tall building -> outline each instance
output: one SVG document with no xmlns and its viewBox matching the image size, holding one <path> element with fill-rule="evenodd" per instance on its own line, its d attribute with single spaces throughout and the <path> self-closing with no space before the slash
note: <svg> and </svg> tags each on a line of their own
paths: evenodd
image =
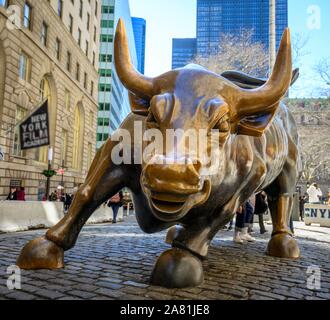
<svg viewBox="0 0 330 320">
<path fill-rule="evenodd" d="M 194 57 L 196 53 L 197 48 L 196 47 L 197 43 L 195 38 L 187 38 L 185 39 L 173 39 L 172 42 L 172 69 L 175 69 L 183 67 L 189 63 Z"/>
<path fill-rule="evenodd" d="M 145 56 L 146 36 L 146 21 L 145 19 L 133 17 L 132 19 L 133 27 L 135 42 L 136 49 L 138 62 L 138 69 L 140 73 L 144 74 L 145 72 Z"/>
<path fill-rule="evenodd" d="M 16 17 L 6 9 L 9 1 L 0 0 L 0 145 L 4 155 L 4 160 L 0 162 L 0 199 L 4 199 L 8 194 L 11 187 L 25 187 L 27 200 L 40 200 L 45 193 L 45 178 L 41 173 L 48 168 L 48 147 L 21 151 L 20 146 L 18 124 L 24 118 L 42 101 L 48 97 L 50 126 L 50 139 L 53 152 L 52 168 L 56 170 L 65 167 L 64 176 L 56 176 L 52 178 L 51 189 L 52 191 L 63 182 L 67 193 L 84 181 L 95 153 L 96 132 L 98 107 L 97 98 L 99 31 L 99 21 L 101 13 L 100 1 L 95 0 L 71 1 L 9 0 L 16 12 Z M 9 17 L 14 18 L 15 26 L 7 22 Z"/>
<path fill-rule="evenodd" d="M 100 148 L 110 136 L 119 126 L 130 111 L 128 93 L 121 83 L 117 75 L 114 65 L 113 52 L 114 54 L 114 39 L 116 26 L 119 18 L 123 19 L 125 23 L 130 49 L 132 62 L 137 68 L 137 59 L 134 36 L 129 4 L 128 0 L 102 0 L 101 32 L 100 39 L 100 61 L 99 72 L 100 76 L 99 83 L 99 109 L 98 118 L 97 141 L 97 148 Z"/>
<path fill-rule="evenodd" d="M 224 33 L 237 34 L 243 29 L 254 30 L 253 40 L 263 43 L 268 50 L 269 46 L 269 34 L 270 0 L 197 0 L 197 54 L 204 56 L 218 52 L 219 48 L 219 34 Z M 281 37 L 284 30 L 288 25 L 288 0 L 276 0 L 276 28 L 277 34 L 276 39 L 277 49 L 279 46 Z"/>
</svg>

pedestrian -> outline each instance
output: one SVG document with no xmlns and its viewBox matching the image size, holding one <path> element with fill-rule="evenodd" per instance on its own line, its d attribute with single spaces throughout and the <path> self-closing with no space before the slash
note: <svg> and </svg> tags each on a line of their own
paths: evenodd
<svg viewBox="0 0 330 320">
<path fill-rule="evenodd" d="M 20 187 L 17 192 L 17 201 L 25 201 L 25 189 L 24 187 Z"/>
<path fill-rule="evenodd" d="M 269 208 L 268 209 L 267 197 L 265 193 L 263 192 L 261 192 L 256 195 L 256 203 L 255 210 L 254 214 L 258 215 L 259 219 L 259 221 L 260 233 L 263 234 L 267 232 L 267 231 L 264 224 L 264 216 L 267 212 Z"/>
<path fill-rule="evenodd" d="M 16 201 L 17 199 L 17 189 L 15 188 L 11 188 L 6 200 L 12 201 Z"/>
<path fill-rule="evenodd" d="M 245 241 L 250 242 L 254 242 L 257 240 L 251 236 L 248 232 L 248 227 L 249 223 L 251 220 L 251 216 L 253 216 L 254 212 L 254 208 L 249 200 L 243 204 L 239 209 L 236 215 L 236 221 L 234 237 L 233 241 L 236 243 L 243 244 L 244 242 Z"/>
<path fill-rule="evenodd" d="M 227 230 L 230 231 L 233 229 L 234 221 L 234 217 L 233 217 L 230 222 L 228 227 Z"/>
<path fill-rule="evenodd" d="M 58 198 L 56 189 L 55 191 L 51 193 L 50 197 L 50 201 L 55 202 L 56 202 Z"/>
<path fill-rule="evenodd" d="M 119 193 L 118 193 L 114 196 L 108 201 L 108 207 L 110 207 L 112 209 L 113 213 L 113 222 L 114 224 L 117 223 L 117 218 L 120 207 L 124 206 L 123 205 L 123 194 L 121 190 Z"/>
<path fill-rule="evenodd" d="M 299 209 L 300 217 L 301 221 L 304 221 L 304 207 L 306 202 L 309 202 L 307 201 L 308 199 L 308 195 L 306 192 L 305 195 L 302 196 L 302 194 L 299 198 Z"/>
<path fill-rule="evenodd" d="M 64 207 L 65 213 L 67 213 L 71 205 L 72 201 L 72 196 L 70 194 L 66 193 L 64 197 Z"/>
<path fill-rule="evenodd" d="M 248 201 L 251 207 L 252 207 L 251 212 L 248 212 L 248 215 L 246 216 L 245 227 L 248 227 L 248 233 L 250 234 L 254 233 L 253 227 L 254 223 L 254 215 L 256 203 L 256 197 L 254 193 L 249 199 Z"/>
<path fill-rule="evenodd" d="M 320 199 L 322 196 L 323 195 L 321 190 L 320 189 L 317 185 L 318 184 L 314 183 L 307 189 L 307 191 L 309 198 L 309 203 L 316 204 L 320 203 Z"/>
</svg>

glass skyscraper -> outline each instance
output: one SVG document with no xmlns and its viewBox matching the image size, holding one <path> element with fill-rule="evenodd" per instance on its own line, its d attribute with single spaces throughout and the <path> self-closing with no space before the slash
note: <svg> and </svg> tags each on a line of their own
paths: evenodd
<svg viewBox="0 0 330 320">
<path fill-rule="evenodd" d="M 172 66 L 176 68 L 184 66 L 187 62 L 187 57 L 196 55 L 205 56 L 217 53 L 221 47 L 220 38 L 221 33 L 230 34 L 238 34 L 242 30 L 253 30 L 253 41 L 263 43 L 266 49 L 269 50 L 270 0 L 197 0 L 197 38 L 195 42 L 191 39 L 185 42 L 185 39 L 173 39 Z M 285 28 L 288 26 L 288 0 L 276 0 L 276 39 L 277 49 L 279 46 L 281 37 Z"/>
<path fill-rule="evenodd" d="M 187 38 L 185 39 L 173 39 L 172 42 L 172 69 L 180 68 L 185 66 L 186 65 L 193 59 L 196 54 L 196 39 L 194 38 Z"/>
<path fill-rule="evenodd" d="M 145 55 L 146 35 L 146 20 L 141 18 L 133 17 L 132 20 L 134 34 L 136 50 L 138 62 L 138 69 L 143 75 L 145 71 Z"/>
<path fill-rule="evenodd" d="M 219 37 L 221 33 L 237 34 L 243 29 L 254 31 L 253 37 L 254 41 L 263 43 L 268 50 L 269 46 L 269 34 L 270 0 L 197 0 L 197 54 L 204 56 L 218 52 L 219 48 Z M 283 31 L 288 25 L 288 0 L 276 0 L 276 29 L 277 33 L 276 40 L 278 48 Z"/>
<path fill-rule="evenodd" d="M 99 107 L 98 120 L 97 143 L 99 149 L 110 136 L 119 126 L 130 111 L 128 93 L 121 83 L 115 70 L 113 57 L 114 47 L 114 41 L 115 29 L 119 18 L 123 19 L 126 27 L 130 50 L 132 62 L 137 68 L 137 59 L 130 9 L 128 0 L 102 0 L 101 36 L 100 45 L 99 74 L 100 72 L 99 87 Z"/>
</svg>

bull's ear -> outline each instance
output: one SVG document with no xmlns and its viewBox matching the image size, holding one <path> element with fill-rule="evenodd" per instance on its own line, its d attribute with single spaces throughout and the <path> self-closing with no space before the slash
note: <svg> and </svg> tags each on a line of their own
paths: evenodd
<svg viewBox="0 0 330 320">
<path fill-rule="evenodd" d="M 143 116 L 147 116 L 149 112 L 150 102 L 150 100 L 147 100 L 139 97 L 130 92 L 129 93 L 129 97 L 131 109 L 131 111 L 135 114 Z"/>
<path fill-rule="evenodd" d="M 274 107 L 272 112 L 265 113 L 260 115 L 247 117 L 238 122 L 234 123 L 232 123 L 232 131 L 233 133 L 237 133 L 239 135 L 246 135 L 254 137 L 261 137 L 272 122 L 275 115 L 279 106 L 278 102 Z"/>
</svg>

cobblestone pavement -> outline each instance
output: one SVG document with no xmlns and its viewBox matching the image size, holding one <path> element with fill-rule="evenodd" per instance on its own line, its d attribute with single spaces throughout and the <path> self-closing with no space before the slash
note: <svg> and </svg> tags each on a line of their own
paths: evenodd
<svg viewBox="0 0 330 320">
<path fill-rule="evenodd" d="M 269 237 L 269 233 L 263 236 L 256 234 L 257 240 L 256 244 L 237 245 L 232 242 L 232 231 L 221 231 L 212 243 L 208 260 L 205 264 L 205 283 L 197 288 L 181 290 L 171 290 L 149 285 L 148 281 L 156 258 L 170 246 L 164 244 L 165 233 L 150 235 L 144 234 L 138 227 L 134 218 L 130 217 L 123 223 L 115 225 L 97 225 L 85 227 L 75 248 L 65 254 L 66 269 L 54 271 L 45 270 L 35 271 L 22 271 L 22 281 L 21 290 L 11 291 L 7 289 L 7 268 L 15 263 L 19 251 L 27 241 L 44 234 L 44 230 L 33 231 L 21 233 L 0 235 L 0 300 L 7 299 L 57 299 L 61 300 L 80 299 L 93 299 L 97 300 L 110 299 L 142 300 L 201 299 L 250 299 L 254 300 L 265 299 L 285 300 L 290 299 L 330 299 L 330 229 L 305 226 L 298 222 L 296 234 L 302 253 L 302 258 L 298 260 L 277 259 L 264 254 Z M 321 269 L 321 290 L 311 290 L 307 289 L 308 267 L 315 265 Z"/>
</svg>

